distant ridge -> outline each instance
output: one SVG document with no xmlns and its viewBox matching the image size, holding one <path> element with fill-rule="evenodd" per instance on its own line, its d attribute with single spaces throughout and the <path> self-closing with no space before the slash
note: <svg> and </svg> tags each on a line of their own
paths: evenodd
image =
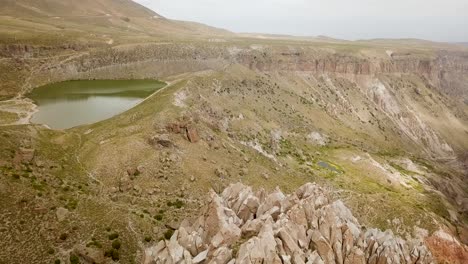
<svg viewBox="0 0 468 264">
<path fill-rule="evenodd" d="M 107 16 L 111 15 L 116 16 L 143 17 L 159 16 L 157 13 L 130 0 L 82 0 L 78 1 L 64 0 L 0 0 L 2 7 L 0 11 L 0 15 L 8 15 L 21 17 L 24 16 Z"/>
<path fill-rule="evenodd" d="M 72 42 L 92 42 L 114 44 L 142 41 L 149 38 L 168 39 L 181 38 L 219 36 L 231 35 L 231 32 L 197 23 L 171 20 L 167 19 L 155 12 L 131 0 L 0 0 L 0 23 L 3 29 L 0 33 L 0 43 L 10 43 L 20 42 L 52 44 L 63 41 Z"/>
</svg>

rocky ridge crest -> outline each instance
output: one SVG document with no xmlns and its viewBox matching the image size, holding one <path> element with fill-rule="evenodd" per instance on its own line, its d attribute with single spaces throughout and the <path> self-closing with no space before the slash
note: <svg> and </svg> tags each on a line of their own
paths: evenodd
<svg viewBox="0 0 468 264">
<path fill-rule="evenodd" d="M 363 228 L 342 201 L 332 201 L 328 192 L 315 184 L 307 183 L 290 195 L 285 195 L 278 188 L 268 195 L 263 189 L 256 192 L 240 183 L 229 185 L 219 196 L 212 190 L 208 204 L 199 218 L 191 223 L 185 219 L 167 242 L 163 240 L 156 245 L 145 250 L 143 263 L 294 263 L 434 263 L 431 253 L 422 242 L 415 239 L 406 241 L 396 236 L 390 231 L 383 231 Z"/>
</svg>

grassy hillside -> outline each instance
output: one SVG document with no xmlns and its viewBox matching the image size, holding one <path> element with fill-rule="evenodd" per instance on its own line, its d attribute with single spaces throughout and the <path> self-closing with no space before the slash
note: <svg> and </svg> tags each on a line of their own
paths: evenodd
<svg viewBox="0 0 468 264">
<path fill-rule="evenodd" d="M 49 0 L 33 1 L 23 0 L 17 1 L 1 0 L 0 20 L 3 28 L 0 33 L 2 43 L 41 44 L 45 45 L 64 44 L 88 44 L 92 45 L 101 44 L 112 44 L 164 39 L 171 39 L 185 37 L 199 37 L 208 35 L 230 35 L 227 31 L 193 23 L 179 22 L 166 19 L 154 12 L 130 0 L 101 0 L 67 1 Z"/>
<path fill-rule="evenodd" d="M 130 0 L 92 0 L 72 1 L 50 0 L 43 0 L 39 1 L 31 0 L 2 0 L 0 3 L 2 6 L 1 15 L 20 17 L 35 17 L 40 16 L 44 17 L 61 16 L 65 17 L 84 16 L 103 16 L 110 15 L 115 16 L 146 17 L 159 16 L 155 12 L 135 3 Z"/>
</svg>

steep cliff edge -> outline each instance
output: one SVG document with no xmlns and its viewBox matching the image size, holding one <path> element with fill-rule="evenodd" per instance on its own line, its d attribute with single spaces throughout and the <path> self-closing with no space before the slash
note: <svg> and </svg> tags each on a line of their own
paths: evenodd
<svg viewBox="0 0 468 264">
<path fill-rule="evenodd" d="M 293 42 L 288 47 L 283 44 L 258 45 L 222 44 L 197 41 L 190 44 L 166 43 L 132 44 L 87 51 L 75 45 L 71 54 L 51 57 L 47 57 L 48 50 L 17 46 L 12 50 L 12 46 L 3 46 L 11 52 L 3 62 L 16 64 L 3 74 L 2 93 L 7 96 L 18 93 L 23 94 L 35 87 L 49 83 L 73 79 L 163 78 L 167 76 L 208 70 L 223 71 L 227 65 L 241 65 L 259 73 L 269 73 L 296 76 L 302 80 L 302 85 L 315 86 L 317 81 L 310 81 L 310 76 L 316 78 L 321 76 L 336 77 L 342 80 L 346 80 L 360 88 L 360 98 L 347 98 L 347 93 L 341 93 L 337 102 L 329 102 L 327 98 L 322 99 L 326 112 L 331 113 L 339 104 L 341 110 L 357 116 L 359 122 L 372 122 L 357 108 L 374 104 L 402 133 L 413 141 L 425 147 L 429 154 L 439 158 L 451 159 L 464 154 L 468 146 L 463 138 L 464 128 L 455 122 L 468 122 L 466 103 L 467 93 L 468 60 L 466 54 L 458 51 L 435 52 L 424 55 L 396 55 L 390 56 L 377 48 L 370 49 L 381 57 L 367 56 L 365 47 L 358 53 L 344 53 L 337 48 L 333 50 L 315 47 L 312 43 L 306 44 Z M 436 115 L 430 105 L 444 108 L 443 113 L 450 116 L 442 122 L 434 121 L 443 118 Z M 451 137 L 446 129 L 450 126 L 458 131 L 459 136 Z M 333 90 L 342 90 L 344 86 L 334 88 L 333 80 L 327 84 Z M 421 106 L 416 109 L 408 102 L 417 100 Z M 400 82 L 405 78 L 409 83 Z M 428 113 L 421 113 L 422 108 Z"/>
</svg>

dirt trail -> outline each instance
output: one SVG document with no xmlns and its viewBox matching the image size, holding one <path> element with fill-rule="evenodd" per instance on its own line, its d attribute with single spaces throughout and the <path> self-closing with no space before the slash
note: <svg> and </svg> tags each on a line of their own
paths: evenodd
<svg viewBox="0 0 468 264">
<path fill-rule="evenodd" d="M 13 122 L 0 124 L 0 126 L 19 125 L 30 124 L 30 120 L 34 114 L 38 111 L 37 106 L 33 101 L 27 98 L 16 98 L 9 100 L 0 102 L 0 111 L 9 113 L 13 113 L 18 115 L 18 119 Z"/>
</svg>

